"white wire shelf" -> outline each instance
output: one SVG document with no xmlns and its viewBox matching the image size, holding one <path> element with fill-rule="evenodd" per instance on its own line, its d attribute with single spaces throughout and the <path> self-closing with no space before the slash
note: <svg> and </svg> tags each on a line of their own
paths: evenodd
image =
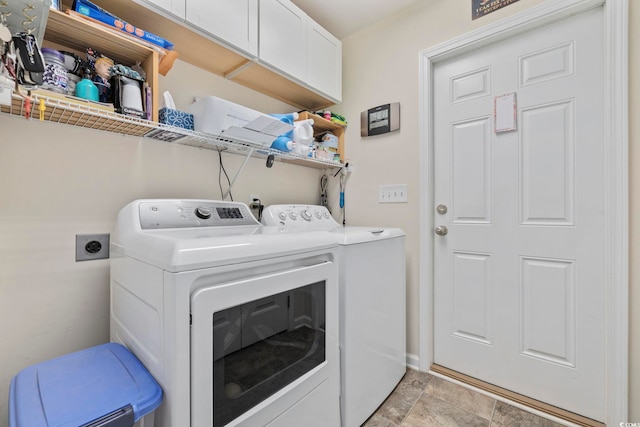
<svg viewBox="0 0 640 427">
<path fill-rule="evenodd" d="M 44 101 L 45 109 L 42 120 L 61 124 L 140 137 L 144 137 L 168 143 L 193 146 L 204 149 L 218 150 L 241 155 L 248 155 L 265 158 L 270 155 L 274 155 L 276 160 L 319 169 L 336 168 L 343 167 L 342 163 L 318 158 L 311 158 L 292 153 L 284 152 L 270 148 L 254 142 L 197 132 L 120 114 L 100 106 L 89 103 L 81 103 L 61 98 L 45 96 L 37 93 L 32 95 L 31 120 L 38 120 L 40 113 L 38 109 L 40 99 Z M 26 107 L 24 98 L 14 93 L 11 106 L 0 105 L 0 112 L 20 116 L 25 116 Z"/>
</svg>

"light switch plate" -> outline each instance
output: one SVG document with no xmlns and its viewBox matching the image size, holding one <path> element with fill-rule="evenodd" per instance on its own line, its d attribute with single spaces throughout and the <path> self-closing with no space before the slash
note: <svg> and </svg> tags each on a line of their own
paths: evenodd
<svg viewBox="0 0 640 427">
<path fill-rule="evenodd" d="M 379 203 L 408 203 L 407 188 L 407 184 L 398 184 L 394 185 L 379 185 Z"/>
</svg>

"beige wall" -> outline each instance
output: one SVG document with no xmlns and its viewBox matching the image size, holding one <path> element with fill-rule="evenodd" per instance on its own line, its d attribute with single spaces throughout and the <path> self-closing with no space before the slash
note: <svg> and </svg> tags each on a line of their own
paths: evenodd
<svg viewBox="0 0 640 427">
<path fill-rule="evenodd" d="M 419 194 L 419 84 L 418 55 L 421 51 L 490 23 L 544 2 L 544 0 L 523 0 L 481 19 L 470 20 L 470 0 L 423 0 L 413 6 L 343 40 L 343 103 L 334 109 L 349 119 L 352 124 L 346 132 L 347 156 L 356 167 L 347 184 L 347 218 L 352 224 L 389 225 L 403 227 L 407 233 L 408 277 L 408 352 L 414 356 L 418 354 Z M 399 132 L 382 136 L 365 138 L 360 137 L 358 119 L 360 112 L 375 106 L 396 101 L 401 102 L 401 128 Z M 640 143 L 639 126 L 633 118 L 640 105 L 640 89 L 634 74 L 640 71 L 640 31 L 637 25 L 630 25 L 631 87 L 631 159 L 640 162 L 640 153 L 634 143 Z M 408 183 L 409 204 L 377 204 L 378 185 Z M 630 304 L 638 303 L 640 296 L 640 272 L 633 262 L 640 236 L 639 221 L 632 214 L 631 275 L 631 291 Z M 640 362 L 631 362 L 630 421 L 640 422 Z M 631 360 L 640 361 L 640 328 L 633 326 L 640 324 L 640 311 L 635 311 L 631 307 Z M 640 2 L 631 0 L 630 23 L 640 23 Z M 632 185 L 631 203 L 633 212 L 640 207 L 640 189 Z M 638 172 L 631 168 L 631 179 L 633 183 Z"/>
<path fill-rule="evenodd" d="M 74 262 L 75 234 L 111 232 L 118 209 L 131 200 L 144 197 L 219 198 L 217 152 L 37 122 L 0 114 L 0 390 L 0 427 L 6 426 L 9 380 L 23 367 L 56 356 L 108 341 L 108 261 Z M 346 136 L 348 156 L 355 168 L 347 182 L 346 215 L 348 225 L 397 225 L 407 230 L 408 330 L 408 352 L 418 354 L 418 229 L 419 217 L 418 52 L 461 34 L 543 2 L 539 0 L 523 0 L 477 21 L 470 21 L 469 0 L 423 0 L 416 5 L 344 40 L 344 102 L 334 109 L 350 121 Z M 236 200 L 246 201 L 250 192 L 259 194 L 265 204 L 298 202 L 317 203 L 320 171 L 278 163 L 266 170 L 263 160 L 251 160 L 232 191 Z M 168 76 L 161 79 L 161 90 L 171 90 L 179 109 L 187 105 L 194 95 L 216 95 L 265 112 L 289 112 L 294 108 L 178 61 Z M 634 309 L 640 299 L 640 269 L 632 264 L 640 241 L 640 220 L 632 216 L 640 207 L 640 187 L 631 185 L 631 318 L 630 421 L 640 422 L 640 362 L 640 328 L 640 311 Z M 401 102 L 401 131 L 390 135 L 364 139 L 359 136 L 359 113 L 370 107 L 394 101 Z M 640 164 L 640 125 L 632 117 L 640 108 L 640 85 L 634 76 L 640 69 L 640 30 L 637 25 L 631 25 L 630 104 L 630 162 Z M 378 185 L 408 183 L 409 204 L 377 204 Z M 242 159 L 234 155 L 222 155 L 228 171 L 235 173 Z M 640 2 L 630 0 L 630 22 L 640 23 Z M 331 179 L 330 200 L 336 205 L 338 196 L 337 179 Z M 632 183 L 640 173 L 631 168 Z"/>
<path fill-rule="evenodd" d="M 75 262 L 75 235 L 86 233 L 111 233 L 119 209 L 130 201 L 139 198 L 160 198 L 164 197 L 220 199 L 217 152 L 59 125 L 0 114 L 0 426 L 7 426 L 7 405 L 10 380 L 20 369 L 47 359 L 109 341 L 109 260 Z M 320 170 L 276 162 L 271 169 L 266 169 L 264 160 L 251 159 L 232 190 L 235 200 L 247 202 L 250 193 L 260 195 L 264 203 L 318 203 Z M 195 95 L 215 95 L 266 112 L 281 113 L 295 111 L 294 108 L 178 61 L 173 69 L 160 83 L 161 89 L 172 91 L 179 109 L 185 107 Z M 244 158 L 235 155 L 223 154 L 224 164 L 232 178 Z"/>
</svg>

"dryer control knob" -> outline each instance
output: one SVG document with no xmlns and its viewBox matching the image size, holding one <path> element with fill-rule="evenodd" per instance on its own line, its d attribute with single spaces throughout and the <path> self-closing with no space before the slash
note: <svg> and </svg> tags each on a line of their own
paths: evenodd
<svg viewBox="0 0 640 427">
<path fill-rule="evenodd" d="M 325 211 L 323 215 L 324 217 L 328 219 L 330 216 L 330 215 L 328 211 Z"/>
<path fill-rule="evenodd" d="M 195 209 L 195 215 L 199 218 L 203 219 L 207 219 L 211 218 L 212 212 L 211 210 L 203 206 L 200 206 Z"/>
<path fill-rule="evenodd" d="M 311 212 L 307 209 L 306 209 L 301 212 L 301 216 L 304 220 L 309 221 L 311 221 L 312 217 L 312 216 Z"/>
<path fill-rule="evenodd" d="M 315 215 L 317 219 L 322 219 L 322 212 L 320 211 L 315 211 Z"/>
<path fill-rule="evenodd" d="M 287 215 L 286 212 L 282 211 L 280 213 L 279 211 L 278 218 L 279 216 L 280 220 L 284 220 L 283 221 L 287 219 Z"/>
<path fill-rule="evenodd" d="M 297 218 L 297 214 L 293 211 L 289 213 L 289 217 L 293 220 L 296 220 Z"/>
</svg>

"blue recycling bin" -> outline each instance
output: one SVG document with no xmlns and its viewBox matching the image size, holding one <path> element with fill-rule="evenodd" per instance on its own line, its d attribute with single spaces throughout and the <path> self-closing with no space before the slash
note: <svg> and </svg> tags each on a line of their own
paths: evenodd
<svg viewBox="0 0 640 427">
<path fill-rule="evenodd" d="M 109 343 L 73 353 L 25 368 L 12 379 L 9 400 L 9 427 L 114 427 L 153 426 L 154 411 L 161 403 L 163 394 L 162 389 L 138 359 L 121 344 Z"/>
</svg>

